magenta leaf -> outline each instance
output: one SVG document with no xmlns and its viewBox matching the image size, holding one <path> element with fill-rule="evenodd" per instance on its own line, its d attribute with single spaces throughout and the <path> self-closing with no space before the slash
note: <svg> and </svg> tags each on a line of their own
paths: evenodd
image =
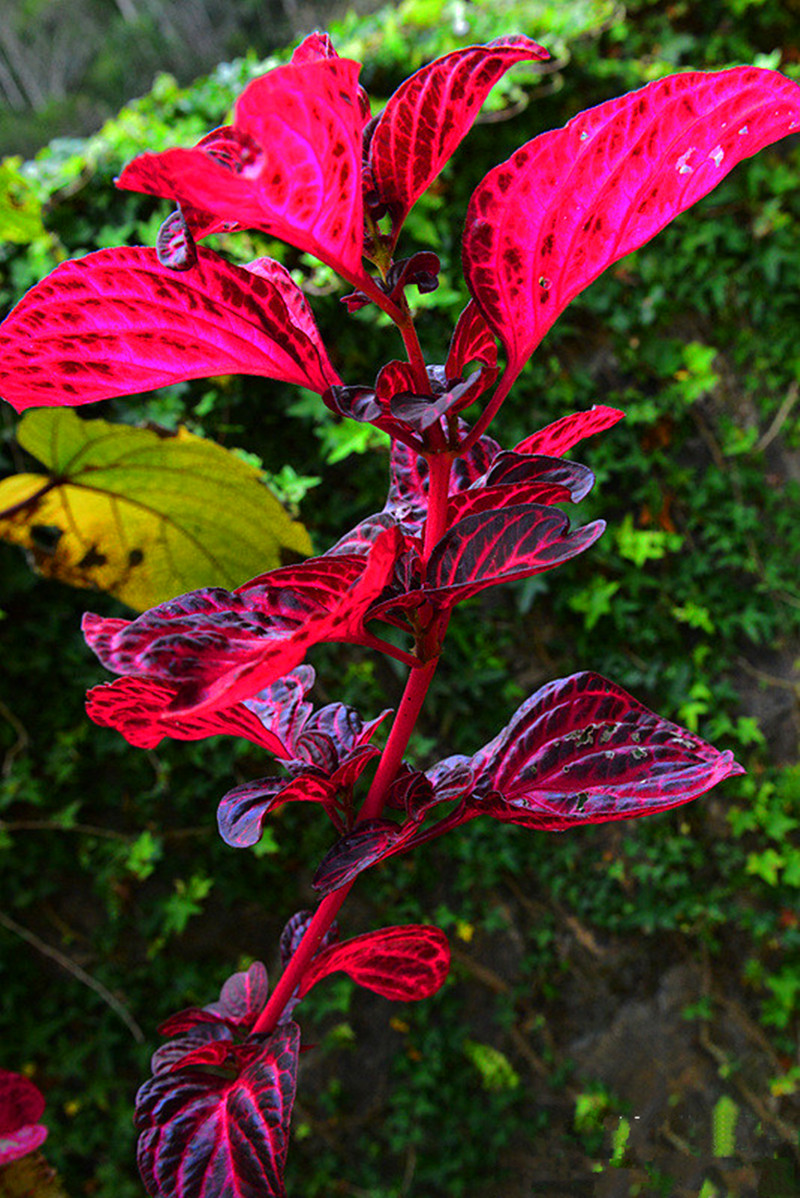
<svg viewBox="0 0 800 1198">
<path fill-rule="evenodd" d="M 201 228 L 191 228 L 196 238 L 217 230 L 208 217 L 241 228 L 257 228 L 319 258 L 354 283 L 362 280 L 363 212 L 361 188 L 362 131 L 365 119 L 357 63 L 334 56 L 319 57 L 310 54 L 271 71 L 251 83 L 237 101 L 233 129 L 225 131 L 225 153 L 219 153 L 207 140 L 192 149 L 175 149 L 140 156 L 124 169 L 118 183 L 122 187 L 170 198 L 180 203 L 191 226 L 193 209 L 202 216 Z"/>
<path fill-rule="evenodd" d="M 590 409 L 567 415 L 531 435 L 514 447 L 514 453 L 543 455 L 561 457 L 582 440 L 611 427 L 624 417 L 623 411 L 602 405 L 596 405 Z"/>
<path fill-rule="evenodd" d="M 217 735 L 233 735 L 252 741 L 280 757 L 286 756 L 283 743 L 246 704 L 238 703 L 219 711 L 208 711 L 170 717 L 169 712 L 178 695 L 179 687 L 150 678 L 125 677 L 93 688 L 87 693 L 86 709 L 89 716 L 98 725 L 117 729 L 134 747 L 153 748 L 165 737 L 181 740 L 195 740 Z"/>
<path fill-rule="evenodd" d="M 391 576 L 402 542 L 398 529 L 390 528 L 379 535 L 366 557 L 351 555 L 315 558 L 262 575 L 232 592 L 217 588 L 196 591 L 159 605 L 130 622 L 87 614 L 83 622 L 84 637 L 106 667 L 120 674 L 153 678 L 179 687 L 163 716 L 230 706 L 241 700 L 248 699 L 300 664 L 311 645 L 324 641 L 370 642 L 363 625 L 370 607 Z"/>
<path fill-rule="evenodd" d="M 594 483 L 594 476 L 588 468 L 578 463 L 539 455 L 526 455 L 505 451 L 498 454 L 486 475 L 472 484 L 470 488 L 451 497 L 448 503 L 448 520 L 451 525 L 467 516 L 490 510 L 496 511 L 513 505 L 528 504 L 547 505 L 564 502 L 576 503 L 586 496 Z"/>
<path fill-rule="evenodd" d="M 498 359 L 497 343 L 494 334 L 474 301 L 470 301 L 459 317 L 452 337 L 445 369 L 448 378 L 462 377 L 467 365 L 474 361 L 481 362 L 490 369 L 496 368 Z"/>
<path fill-rule="evenodd" d="M 0 327 L 0 393 L 20 411 L 30 406 L 76 405 L 171 384 L 182 380 L 231 373 L 253 374 L 295 383 L 321 393 L 338 380 L 313 322 L 296 318 L 306 301 L 287 277 L 273 278 L 229 264 L 210 251 L 199 250 L 197 265 L 181 272 L 160 264 L 153 250 L 124 247 L 98 252 L 64 263 L 23 297 Z"/>
<path fill-rule="evenodd" d="M 400 86 L 389 100 L 375 126 L 369 145 L 369 163 L 372 184 L 377 197 L 391 214 L 395 238 L 409 210 L 438 174 L 469 130 L 491 88 L 515 62 L 547 59 L 548 52 L 525 36 L 499 38 L 487 45 L 457 50 L 420 69 Z"/>
<path fill-rule="evenodd" d="M 800 87 L 777 73 L 748 66 L 725 71 L 674 75 L 576 116 L 564 128 L 537 136 L 485 177 L 470 200 L 463 243 L 464 270 L 470 291 L 507 351 L 509 372 L 515 376 L 562 310 L 608 266 L 650 239 L 679 214 L 715 187 L 738 162 L 800 127 Z"/>
<path fill-rule="evenodd" d="M 435 790 L 446 785 L 454 798 L 450 779 L 456 771 L 462 791 L 469 791 L 467 819 L 482 814 L 530 828 L 558 831 L 581 824 L 644 816 L 692 800 L 726 778 L 744 772 L 729 751 L 719 752 L 694 734 L 654 714 L 619 687 L 596 674 L 587 672 L 549 683 L 524 702 L 505 729 L 472 758 L 451 757 L 426 773 Z"/>
<path fill-rule="evenodd" d="M 320 980 L 334 971 L 346 972 L 357 983 L 387 998 L 399 1001 L 415 1001 L 431 996 L 443 985 L 449 969 L 450 951 L 446 936 L 440 929 L 425 925 L 408 925 L 377 930 L 328 947 L 316 957 L 303 977 L 299 990 L 301 998 Z"/>
<path fill-rule="evenodd" d="M 138 1164 L 147 1193 L 155 1198 L 284 1198 L 283 1174 L 288 1143 L 288 1132 L 295 1092 L 300 1033 L 297 1025 L 287 1022 L 266 1039 L 254 1039 L 250 1057 L 235 1077 L 218 1076 L 195 1069 L 159 1073 L 142 1086 L 137 1096 L 135 1123 L 139 1131 Z"/>
<path fill-rule="evenodd" d="M 0 1068 L 0 1168 L 38 1149 L 47 1137 L 48 1129 L 39 1122 L 45 1110 L 45 1100 L 38 1088 L 27 1077 Z"/>
</svg>

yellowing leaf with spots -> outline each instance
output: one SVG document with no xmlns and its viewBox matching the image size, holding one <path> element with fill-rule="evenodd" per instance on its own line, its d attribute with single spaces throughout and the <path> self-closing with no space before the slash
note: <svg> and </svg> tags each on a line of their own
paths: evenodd
<svg viewBox="0 0 800 1198">
<path fill-rule="evenodd" d="M 232 588 L 257 575 L 312 551 L 306 528 L 292 519 L 261 479 L 259 471 L 216 444 L 182 430 L 175 434 L 80 418 L 70 409 L 38 409 L 25 414 L 16 432 L 19 444 L 45 467 L 47 474 L 20 474 L 0 481 L 0 537 L 27 549 L 39 574 L 76 586 L 106 591 L 139 611 L 186 591 L 213 585 Z"/>
</svg>

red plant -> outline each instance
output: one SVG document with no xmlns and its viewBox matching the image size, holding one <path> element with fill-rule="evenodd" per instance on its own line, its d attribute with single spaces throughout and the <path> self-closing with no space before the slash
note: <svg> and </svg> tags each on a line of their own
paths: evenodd
<svg viewBox="0 0 800 1198">
<path fill-rule="evenodd" d="M 48 1134 L 47 1128 L 39 1122 L 45 1110 L 45 1100 L 38 1088 L 28 1079 L 14 1072 L 0 1069 L 0 1168 L 33 1152 L 41 1146 Z"/>
<path fill-rule="evenodd" d="M 356 63 L 338 57 L 326 35 L 314 34 L 281 66 L 249 85 L 237 103 L 232 125 L 210 132 L 195 147 L 142 155 L 124 170 L 119 185 L 172 199 L 179 206 L 160 231 L 156 248 L 107 249 L 61 266 L 23 298 L 0 329 L 0 391 L 16 407 L 84 403 L 194 377 L 238 371 L 293 382 L 316 391 L 336 413 L 388 430 L 393 440 L 387 503 L 319 557 L 270 572 L 231 591 L 212 588 L 178 597 L 130 621 L 87 615 L 84 635 L 104 665 L 122 677 L 89 693 L 88 714 L 142 746 L 225 733 L 246 737 L 280 759 L 286 774 L 239 785 L 219 802 L 219 831 L 232 847 L 254 845 L 271 811 L 288 801 L 316 802 L 332 822 L 338 840 L 317 870 L 318 908 L 290 919 L 282 941 L 283 971 L 271 993 L 261 964 L 228 980 L 217 1003 L 175 1015 L 161 1028 L 169 1037 L 137 1099 L 140 1169 L 149 1194 L 163 1198 L 262 1198 L 281 1195 L 300 1039 L 292 1014 L 311 986 L 336 969 L 388 998 L 419 999 L 435 992 L 446 976 L 449 954 L 443 933 L 428 927 L 387 928 L 337 944 L 334 919 L 356 876 L 372 865 L 482 815 L 542 831 L 641 816 L 689 801 L 742 769 L 732 757 L 652 713 L 611 682 L 589 672 L 553 682 L 530 697 L 492 741 L 470 757 L 449 757 L 423 773 L 403 763 L 408 741 L 440 657 L 451 609 L 480 590 L 549 570 L 588 548 L 604 532 L 602 520 L 575 528 L 557 505 L 580 502 L 594 483 L 591 470 L 562 456 L 585 438 L 610 428 L 623 414 L 606 406 L 569 415 L 505 451 L 485 431 L 525 363 L 562 310 L 607 267 L 643 243 L 720 182 L 736 164 L 800 125 L 800 88 L 774 72 L 753 68 L 676 75 L 578 115 L 565 128 L 537 136 L 487 175 L 469 201 L 463 240 L 463 270 L 470 295 L 441 366 L 424 361 L 406 291 L 434 291 L 440 262 L 431 250 L 400 260 L 394 254 L 406 215 L 467 133 L 489 89 L 513 63 L 548 57 L 526 36 L 456 51 L 416 72 L 373 119 Z M 346 385 L 331 365 L 308 303 L 283 266 L 265 258 L 240 268 L 195 243 L 217 230 L 259 229 L 319 258 L 349 283 L 348 312 L 373 302 L 396 324 L 406 357 L 383 365 L 372 384 Z M 321 641 L 352 642 L 392 655 L 409 669 L 406 686 L 382 753 L 370 741 L 384 714 L 368 722 L 339 702 L 315 711 L 306 698 L 315 677 L 304 658 Z M 376 765 L 365 797 L 357 791 L 367 768 Z"/>
</svg>

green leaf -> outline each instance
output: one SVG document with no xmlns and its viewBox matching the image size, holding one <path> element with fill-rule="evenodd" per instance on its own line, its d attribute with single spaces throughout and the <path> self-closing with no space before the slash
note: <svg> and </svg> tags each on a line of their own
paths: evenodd
<svg viewBox="0 0 800 1198">
<path fill-rule="evenodd" d="M 255 576 L 312 551 L 306 528 L 291 518 L 263 482 L 259 471 L 222 447 L 180 429 L 176 434 L 80 418 L 70 409 L 39 409 L 28 412 L 18 425 L 18 443 L 46 467 L 48 474 L 18 474 L 0 482 L 0 538 L 25 547 L 40 574 L 76 586 L 106 591 L 140 611 L 183 592 L 211 585 L 232 588 Z"/>
<path fill-rule="evenodd" d="M 34 191 L 19 169 L 21 159 L 16 158 L 5 158 L 0 163 L 0 242 L 28 245 L 36 241 L 49 239 L 42 221 L 41 204 Z"/>
</svg>

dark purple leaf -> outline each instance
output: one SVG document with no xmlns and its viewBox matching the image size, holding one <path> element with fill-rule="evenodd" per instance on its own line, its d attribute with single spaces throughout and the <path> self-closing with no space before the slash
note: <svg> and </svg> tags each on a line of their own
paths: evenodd
<svg viewBox="0 0 800 1198">
<path fill-rule="evenodd" d="M 578 502 L 588 494 L 594 482 L 594 476 L 588 468 L 578 463 L 536 455 L 524 455 L 513 452 L 502 452 L 494 460 L 487 474 L 468 489 L 451 497 L 448 503 L 448 523 L 452 526 L 457 521 L 484 511 L 499 510 L 515 505 L 528 504 L 548 505 L 564 502 Z"/>
<path fill-rule="evenodd" d="M 777 73 L 752 67 L 739 67 L 728 71 L 674 75 L 576 116 L 563 128 L 537 137 L 488 174 L 470 199 L 463 242 L 464 271 L 470 291 L 507 351 L 509 372 L 515 376 L 563 309 L 607 267 L 654 236 L 676 216 L 714 188 L 738 162 L 800 127 L 800 87 Z"/>
<path fill-rule="evenodd" d="M 576 825 L 642 816 L 690 801 L 727 777 L 744 772 L 729 751 L 720 752 L 690 732 L 658 716 L 607 679 L 588 672 L 550 683 L 526 701 L 503 731 L 472 758 L 452 757 L 427 773 L 435 789 L 447 785 L 454 773 L 463 778 L 468 768 L 474 777 L 467 818 L 484 813 L 503 821 L 543 830 L 562 830 Z"/>
<path fill-rule="evenodd" d="M 446 936 L 440 929 L 425 925 L 384 928 L 334 945 L 319 954 L 304 975 L 299 989 L 301 998 L 322 978 L 336 971 L 343 971 L 359 984 L 387 998 L 398 1001 L 414 1001 L 429 997 L 442 986 L 449 970 L 450 950 Z"/>
<path fill-rule="evenodd" d="M 263 832 L 263 825 L 268 815 L 287 802 L 296 801 L 317 802 L 331 812 L 335 812 L 336 787 L 328 780 L 308 773 L 291 780 L 271 777 L 253 780 L 237 786 L 223 797 L 218 806 L 217 819 L 220 836 L 229 846 L 237 848 L 252 847 L 260 840 Z"/>
<path fill-rule="evenodd" d="M 548 52 L 525 36 L 500 38 L 487 45 L 457 50 L 420 69 L 400 86 L 389 100 L 374 129 L 369 145 L 369 158 L 372 180 L 378 199 L 391 212 L 395 235 L 413 204 L 434 179 L 469 130 L 491 88 L 515 62 L 547 59 Z"/>
<path fill-rule="evenodd" d="M 124 247 L 100 251 L 63 264 L 25 295 L 0 327 L 0 393 L 19 411 L 35 406 L 75 405 L 151 389 L 189 379 L 234 373 L 259 375 L 295 383 L 321 393 L 338 380 L 315 326 L 298 324 L 286 299 L 286 286 L 230 264 L 209 251 L 199 249 L 197 265 L 180 272 L 160 264 L 153 250 Z"/>
<path fill-rule="evenodd" d="M 313 889 L 323 897 L 351 881 L 359 874 L 385 857 L 399 851 L 401 846 L 417 829 L 404 827 L 392 821 L 382 819 L 364 820 L 355 830 L 338 841 L 326 855 L 315 874 L 312 883 Z"/>
<path fill-rule="evenodd" d="M 471 300 L 459 317 L 452 337 L 445 369 L 448 378 L 455 378 L 463 376 L 466 366 L 474 361 L 481 362 L 491 370 L 497 367 L 498 353 L 496 340 L 492 331 L 475 302 Z"/>
<path fill-rule="evenodd" d="M 223 984 L 218 1002 L 209 1005 L 208 1010 L 215 1011 L 235 1024 L 250 1027 L 254 1024 L 266 1003 L 269 993 L 268 973 L 262 962 L 256 960 L 247 970 L 234 973 Z"/>
<path fill-rule="evenodd" d="M 299 911 L 286 924 L 281 935 L 280 944 L 281 963 L 284 969 L 299 946 L 314 915 L 312 911 Z M 321 942 L 320 951 L 336 941 L 339 934 L 338 925 L 334 920 Z"/>
<path fill-rule="evenodd" d="M 568 518 L 558 510 L 531 504 L 508 507 L 498 512 L 484 512 L 461 520 L 437 544 L 431 556 L 422 589 L 427 599 L 449 604 L 466 598 L 489 586 L 526 577 L 552 568 L 584 551 L 603 533 L 605 521 L 597 521 L 570 531 Z"/>
<path fill-rule="evenodd" d="M 283 1176 L 292 1106 L 294 1101 L 300 1033 L 295 1023 L 280 1026 L 268 1039 L 260 1043 L 258 1055 L 233 1079 L 193 1071 L 159 1074 L 143 1085 L 137 1095 L 135 1123 L 139 1131 L 138 1162 L 143 1181 L 150 1198 L 284 1198 Z"/>
</svg>

